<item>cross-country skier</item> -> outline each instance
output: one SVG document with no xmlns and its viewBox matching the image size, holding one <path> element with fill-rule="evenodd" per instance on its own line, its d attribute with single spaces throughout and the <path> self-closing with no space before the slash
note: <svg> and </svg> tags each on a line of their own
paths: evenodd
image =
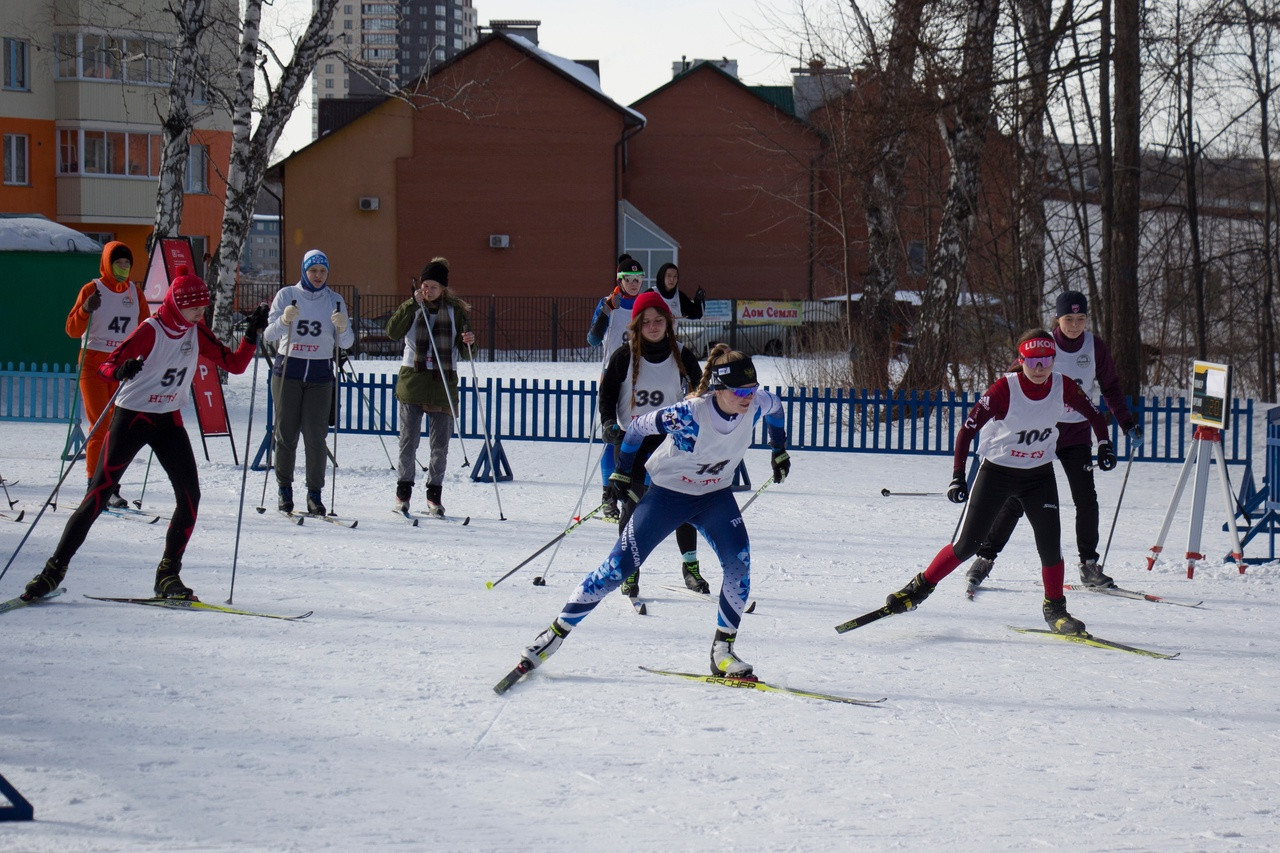
<svg viewBox="0 0 1280 853">
<path fill-rule="evenodd" d="M 694 353 L 678 342 L 668 304 L 656 290 L 639 294 L 632 305 L 628 341 L 614 352 L 606 367 L 599 392 L 599 407 L 604 439 L 618 449 L 622 443 L 626 429 L 633 419 L 682 399 L 700 381 L 702 370 Z M 696 592 L 709 593 L 709 586 L 700 574 L 696 548 L 696 530 L 686 522 L 676 529 L 676 538 L 682 557 L 682 572 L 686 586 Z M 636 453 L 632 468 L 625 472 L 638 482 L 643 482 L 643 466 L 664 439 L 659 434 L 645 437 Z M 621 588 L 622 595 L 639 597 L 639 566 L 636 571 L 624 579 Z M 619 533 L 623 531 L 634 506 L 624 499 L 620 508 Z"/>
<path fill-rule="evenodd" d="M 723 571 L 710 663 L 712 674 L 737 678 L 751 678 L 753 667 L 735 654 L 734 643 L 750 587 L 750 542 L 731 488 L 733 474 L 751 442 L 756 418 L 763 417 L 768 431 L 774 482 L 782 482 L 790 471 L 782 406 L 778 396 L 759 388 L 752 359 L 721 344 L 714 347 L 699 386 L 691 398 L 632 420 L 623 440 L 618 468 L 611 478 L 610 490 L 625 494 L 636 490 L 628 472 L 645 436 L 666 437 L 645 465 L 652 483 L 638 503 L 607 559 L 582 580 L 554 622 L 521 653 L 531 668 L 539 665 L 556 651 L 570 631 L 643 562 L 651 551 L 683 522 L 694 524 L 719 557 Z"/>
<path fill-rule="evenodd" d="M 1076 382 L 1092 402 L 1100 388 L 1110 409 L 1135 448 L 1142 445 L 1142 431 L 1127 407 L 1115 365 L 1104 341 L 1086 330 L 1087 298 L 1078 291 L 1067 291 L 1056 299 L 1056 323 L 1053 333 L 1058 353 L 1053 370 Z M 1070 410 L 1059 425 L 1056 455 L 1066 475 L 1076 512 L 1075 525 L 1081 583 L 1089 586 L 1113 587 L 1113 579 L 1104 573 L 1098 564 L 1099 506 L 1094 482 L 1091 440 L 1085 415 Z M 968 572 L 969 584 L 976 586 L 986 579 L 997 556 L 1008 541 L 1022 514 L 1019 503 L 1007 500 L 997 515 Z"/>
<path fill-rule="evenodd" d="M 888 596 L 887 607 L 898 614 L 916 608 L 934 589 L 937 584 L 974 553 L 1006 499 L 1017 501 L 1031 522 L 1041 562 L 1045 597 L 1042 609 L 1045 620 L 1056 633 L 1071 634 L 1084 632 L 1084 623 L 1067 613 L 1063 582 L 1064 575 L 1056 482 L 1051 465 L 1061 420 L 1074 411 L 1086 418 L 1097 437 L 1099 467 L 1111 471 L 1116 460 L 1107 436 L 1106 422 L 1077 384 L 1054 370 L 1056 348 L 1052 336 L 1042 329 L 1025 332 L 1018 344 L 1020 371 L 1005 374 L 982 395 L 957 435 L 953 459 L 953 478 L 946 495 L 954 504 L 970 501 L 958 539 L 940 549 L 924 572 L 916 575 L 903 589 Z M 981 430 L 978 451 L 983 460 L 970 496 L 966 486 L 965 463 L 972 440 Z"/>
<path fill-rule="evenodd" d="M 100 260 L 99 276 L 82 287 L 67 317 L 65 329 L 69 337 L 84 338 L 79 384 L 85 414 L 90 424 L 96 423 L 103 414 L 106 404 L 119 384 L 99 373 L 99 369 L 110 353 L 151 314 L 141 285 L 128 279 L 134 263 L 132 252 L 124 242 L 110 241 L 103 248 Z M 92 479 L 99 462 L 107 431 L 100 430 L 88 438 L 85 447 L 87 478 Z M 108 504 L 113 507 L 126 507 L 128 503 L 117 491 L 109 497 Z"/>
<path fill-rule="evenodd" d="M 631 319 L 633 302 L 644 287 L 644 272 L 642 266 L 627 253 L 618 258 L 617 283 L 609 295 L 600 300 L 595 311 L 587 336 L 589 346 L 602 346 L 604 367 L 616 349 L 626 343 L 627 329 Z M 619 518 L 619 509 L 615 500 L 608 491 L 609 477 L 615 469 L 616 460 L 613 448 L 607 446 L 602 454 L 600 464 L 602 481 L 605 488 L 603 498 L 605 519 L 615 520 Z"/>
<path fill-rule="evenodd" d="M 69 519 L 57 547 L 41 572 L 27 584 L 22 598 L 29 601 L 49 594 L 63 581 L 69 563 L 114 492 L 119 477 L 143 446 L 150 446 L 170 480 L 176 500 L 154 586 L 156 596 L 194 600 L 193 592 L 179 577 L 183 554 L 194 528 L 200 496 L 198 472 L 192 447 L 179 411 L 189 395 L 199 356 L 232 373 L 241 374 L 253 359 L 259 334 L 267 326 L 267 306 L 261 305 L 249 316 L 243 339 L 234 352 L 217 340 L 201 319 L 211 299 L 205 282 L 181 266 L 156 314 L 144 321 L 107 359 L 99 368 L 101 375 L 123 384 L 116 398 L 101 460 L 85 498 Z"/>
</svg>

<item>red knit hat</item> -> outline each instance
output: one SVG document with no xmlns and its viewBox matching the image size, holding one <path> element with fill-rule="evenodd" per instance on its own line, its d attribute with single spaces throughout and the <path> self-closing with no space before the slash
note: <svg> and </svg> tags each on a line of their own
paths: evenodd
<svg viewBox="0 0 1280 853">
<path fill-rule="evenodd" d="M 177 275 L 171 283 L 169 293 L 172 297 L 176 307 L 183 310 L 193 307 L 204 307 L 209 305 L 211 301 L 209 290 L 205 282 L 197 276 L 191 274 L 186 266 L 179 266 Z"/>
<path fill-rule="evenodd" d="M 673 317 L 669 306 L 657 291 L 645 291 L 636 297 L 632 305 L 632 317 L 638 317 L 646 308 L 653 308 L 659 310 L 669 320 Z"/>
</svg>

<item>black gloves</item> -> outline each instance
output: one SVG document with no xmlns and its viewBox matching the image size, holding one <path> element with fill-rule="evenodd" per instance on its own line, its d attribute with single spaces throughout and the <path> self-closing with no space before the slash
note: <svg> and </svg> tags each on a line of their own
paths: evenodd
<svg viewBox="0 0 1280 853">
<path fill-rule="evenodd" d="M 694 294 L 693 301 L 699 304 L 705 305 L 706 300 L 706 295 L 704 290 L 702 287 L 698 287 Z"/>
<path fill-rule="evenodd" d="M 603 437 L 604 441 L 617 447 L 621 446 L 626 431 L 615 421 L 609 421 L 604 423 L 603 430 Z"/>
<path fill-rule="evenodd" d="M 134 378 L 141 370 L 143 366 L 143 360 L 139 358 L 135 358 L 127 360 L 115 368 L 113 376 L 116 381 L 123 382 Z"/>
<path fill-rule="evenodd" d="M 947 496 L 949 501 L 957 504 L 964 503 L 967 499 L 969 495 L 964 469 L 958 469 L 953 472 L 953 478 L 947 490 Z"/>
<path fill-rule="evenodd" d="M 1117 464 L 1117 458 L 1114 452 L 1110 441 L 1103 441 L 1098 444 L 1097 451 L 1097 463 L 1099 468 L 1104 472 L 1113 470 Z"/>
<path fill-rule="evenodd" d="M 252 344 L 256 345 L 262 332 L 268 324 L 268 306 L 264 303 L 258 306 L 246 319 L 246 329 L 243 337 Z"/>
<path fill-rule="evenodd" d="M 1139 449 L 1143 446 L 1144 440 L 1144 436 L 1142 428 L 1140 424 L 1135 424 L 1126 431 L 1126 436 L 1134 449 Z"/>
<path fill-rule="evenodd" d="M 606 490 L 611 500 L 635 504 L 639 502 L 640 497 L 632 486 L 632 479 L 630 475 L 621 471 L 615 471 L 610 477 Z"/>
<path fill-rule="evenodd" d="M 102 298 L 100 292 L 95 288 L 94 292 L 86 300 L 83 306 L 85 311 L 89 313 L 93 313 L 99 309 L 102 303 Z"/>
<path fill-rule="evenodd" d="M 771 463 L 774 483 L 782 483 L 790 473 L 790 463 L 789 456 L 785 448 L 775 448 L 771 459 Z"/>
</svg>

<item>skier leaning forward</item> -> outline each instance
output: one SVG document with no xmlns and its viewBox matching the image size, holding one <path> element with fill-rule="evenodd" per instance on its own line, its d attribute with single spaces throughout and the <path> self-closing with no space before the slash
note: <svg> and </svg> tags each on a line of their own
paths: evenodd
<svg viewBox="0 0 1280 853">
<path fill-rule="evenodd" d="M 611 478 L 611 487 L 634 491 L 629 474 L 634 457 L 645 436 L 664 435 L 666 439 L 645 464 L 652 484 L 643 495 L 607 559 L 581 582 L 550 627 L 521 653 L 530 666 L 536 667 L 553 654 L 572 629 L 644 562 L 647 556 L 683 522 L 692 523 L 712 547 L 720 561 L 723 572 L 711 658 L 711 674 L 736 678 L 752 678 L 752 666 L 736 656 L 733 645 L 750 589 L 750 545 L 738 505 L 730 489 L 733 474 L 751 442 L 756 418 L 764 417 L 771 447 L 774 482 L 782 482 L 790 471 L 782 406 L 776 395 L 759 388 L 751 358 L 720 343 L 711 354 L 700 385 L 687 400 L 633 419 L 622 442 L 618 467 Z"/>
<path fill-rule="evenodd" d="M 1078 385 L 1053 369 L 1057 346 L 1049 332 L 1037 329 L 1024 334 L 1017 345 L 1020 370 L 1003 375 L 978 400 L 956 437 L 952 481 L 946 494 L 953 503 L 970 502 L 958 540 L 941 548 L 927 568 L 902 589 L 888 596 L 887 606 L 894 614 L 912 610 L 928 596 L 939 582 L 975 552 L 1006 500 L 1017 501 L 1031 523 L 1041 564 L 1045 599 L 1041 611 L 1052 630 L 1064 634 L 1083 633 L 1085 625 L 1067 612 L 1063 588 L 1064 570 L 1057 488 L 1052 466 L 1059 424 L 1075 412 L 1086 418 L 1098 440 L 1097 454 L 1102 471 L 1114 469 L 1116 462 L 1104 419 Z M 966 486 L 965 463 L 972 440 L 981 431 L 978 453 L 984 459 L 975 480 L 971 500 Z"/>
</svg>

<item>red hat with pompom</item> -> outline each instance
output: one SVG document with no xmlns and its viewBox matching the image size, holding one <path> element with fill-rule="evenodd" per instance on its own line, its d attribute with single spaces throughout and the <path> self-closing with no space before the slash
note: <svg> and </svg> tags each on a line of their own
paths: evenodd
<svg viewBox="0 0 1280 853">
<path fill-rule="evenodd" d="M 209 290 L 205 282 L 199 277 L 190 273 L 186 266 L 179 266 L 177 275 L 171 283 L 169 293 L 172 297 L 176 307 L 182 310 L 194 307 L 204 307 L 209 305 L 211 301 Z"/>
</svg>

